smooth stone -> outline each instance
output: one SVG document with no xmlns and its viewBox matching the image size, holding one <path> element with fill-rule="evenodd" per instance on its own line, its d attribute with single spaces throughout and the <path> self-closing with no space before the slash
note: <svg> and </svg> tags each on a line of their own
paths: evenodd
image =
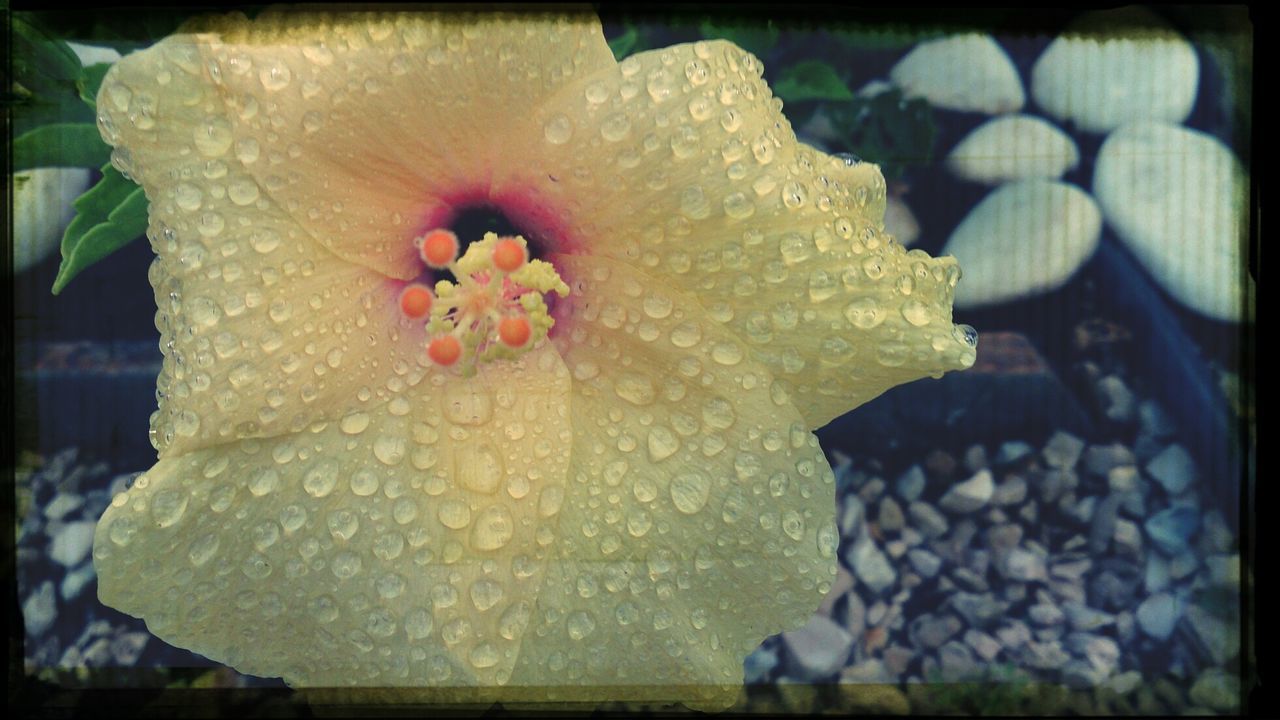
<svg viewBox="0 0 1280 720">
<path fill-rule="evenodd" d="M 1170 563 L 1168 559 L 1159 553 L 1149 553 L 1147 557 L 1144 572 L 1144 589 L 1149 593 L 1156 593 L 1168 589 L 1171 579 Z"/>
<path fill-rule="evenodd" d="M 1025 93 L 1017 71 L 1008 55 L 991 36 L 972 33 L 950 36 L 920 43 L 890 70 L 889 80 L 903 90 L 905 97 L 924 97 L 932 106 L 950 110 L 985 113 L 990 115 L 1018 111 L 1025 105 Z"/>
<path fill-rule="evenodd" d="M 903 247 L 910 247 L 920 238 L 921 230 L 918 220 L 906 202 L 894 195 L 889 195 L 886 199 L 885 215 L 883 220 L 886 233 L 893 236 Z"/>
<path fill-rule="evenodd" d="M 73 42 L 66 42 L 67 46 L 77 57 L 84 67 L 103 63 L 110 64 L 122 58 L 120 53 L 112 48 L 89 45 Z"/>
<path fill-rule="evenodd" d="M 893 645 L 884 649 L 882 654 L 886 669 L 895 677 L 900 676 L 906 672 L 911 661 L 917 653 L 912 649 L 897 645 Z"/>
<path fill-rule="evenodd" d="M 884 661 L 878 658 L 870 658 L 845 668 L 840 673 L 839 682 L 846 683 L 873 684 L 896 682 L 896 678 L 888 669 Z"/>
<path fill-rule="evenodd" d="M 809 681 L 827 678 L 839 671 L 844 665 L 854 645 L 855 638 L 839 624 L 824 616 L 813 616 L 803 628 L 782 633 L 782 641 L 788 652 L 786 666 L 787 674 L 794 678 Z"/>
<path fill-rule="evenodd" d="M 1187 119 L 1195 100 L 1200 70 L 1195 51 L 1185 39 L 1148 11 L 1137 16 L 1132 9 L 1084 16 L 1048 46 L 1031 69 L 1031 93 L 1035 103 L 1050 116 L 1062 122 L 1070 122 L 1083 132 L 1104 133 L 1130 122 L 1151 119 L 1177 123 Z M 1130 24 L 1115 26 L 1128 20 L 1137 20 L 1138 29 Z"/>
<path fill-rule="evenodd" d="M 1146 473 L 1162 486 L 1169 495 L 1174 496 L 1182 494 L 1196 479 L 1196 467 L 1194 461 L 1185 448 L 1174 443 L 1150 460 L 1145 467 Z"/>
<path fill-rule="evenodd" d="M 850 592 L 845 595 L 846 601 L 842 618 L 844 627 L 856 638 L 862 637 L 867 628 L 867 612 L 865 604 L 859 594 L 855 592 Z"/>
<path fill-rule="evenodd" d="M 1141 491 L 1141 478 L 1138 469 L 1131 465 L 1125 465 L 1112 468 L 1106 472 L 1108 484 L 1108 489 L 1114 493 L 1123 494 Z"/>
<path fill-rule="evenodd" d="M 58 520 L 62 519 L 85 504 L 83 496 L 66 493 L 59 493 L 44 507 L 44 513 L 45 517 L 51 520 Z"/>
<path fill-rule="evenodd" d="M 1002 649 L 1001 644 L 992 636 L 980 630 L 969 628 L 964 635 L 964 642 L 980 657 L 988 663 L 994 661 Z"/>
<path fill-rule="evenodd" d="M 760 647 L 747 656 L 744 662 L 744 679 L 747 684 L 763 681 L 772 672 L 779 662 L 776 652 L 772 649 Z"/>
<path fill-rule="evenodd" d="M 1180 581 L 1192 575 L 1200 567 L 1200 560 L 1192 549 L 1188 548 L 1173 556 L 1170 562 L 1170 575 L 1173 580 Z"/>
<path fill-rule="evenodd" d="M 1138 407 L 1139 425 L 1143 434 L 1159 438 L 1173 435 L 1176 431 L 1176 424 L 1160 404 L 1151 398 L 1140 402 Z"/>
<path fill-rule="evenodd" d="M 927 455 L 924 461 L 924 467 L 937 479 L 939 478 L 949 480 L 958 467 L 958 463 L 954 456 L 942 450 L 934 450 Z"/>
<path fill-rule="evenodd" d="M 1092 554 L 1097 555 L 1104 553 L 1112 541 L 1116 529 L 1122 497 L 1118 494 L 1112 493 L 1098 502 L 1093 510 L 1090 526 L 1089 541 L 1089 550 Z M 1085 500 L 1091 500 L 1095 496 L 1091 496 Z"/>
<path fill-rule="evenodd" d="M 940 508 L 954 514 L 967 514 L 975 512 L 986 506 L 993 496 L 995 487 L 992 475 L 989 470 L 982 470 L 969 479 L 951 487 L 938 503 Z"/>
<path fill-rule="evenodd" d="M 39 264 L 59 249 L 65 228 L 77 213 L 72 204 L 88 187 L 91 179 L 90 169 L 71 167 L 44 167 L 20 171 L 10 174 L 10 185 L 13 189 L 11 212 L 13 227 L 13 262 L 12 271 L 15 275 Z"/>
<path fill-rule="evenodd" d="M 1116 552 L 1120 555 L 1126 555 L 1137 559 L 1141 558 L 1143 549 L 1142 532 L 1137 523 L 1127 520 L 1120 519 L 1115 522 L 1114 531 L 1112 538 Z"/>
<path fill-rule="evenodd" d="M 856 495 L 850 494 L 845 497 L 840 519 L 841 538 L 857 539 L 868 533 L 863 521 L 865 517 L 865 509 L 863 503 Z"/>
<path fill-rule="evenodd" d="M 1224 554 L 1229 553 L 1233 550 L 1235 543 L 1235 537 L 1220 511 L 1216 509 L 1212 509 L 1205 513 L 1202 519 L 1203 523 L 1201 530 L 1201 542 L 1206 554 Z"/>
<path fill-rule="evenodd" d="M 1143 684 L 1144 680 L 1142 673 L 1135 670 L 1131 670 L 1114 676 L 1107 681 L 1105 686 L 1117 694 L 1122 696 L 1130 694 Z"/>
<path fill-rule="evenodd" d="M 68 568 L 76 566 L 88 556 L 92 548 L 96 523 L 91 521 L 80 521 L 65 524 L 53 539 L 50 545 L 49 554 L 54 561 Z"/>
<path fill-rule="evenodd" d="M 29 639 L 34 639 L 44 634 L 53 624 L 57 615 L 57 604 L 54 585 L 53 581 L 45 581 L 23 603 L 22 608 L 24 625 Z"/>
<path fill-rule="evenodd" d="M 1107 222 L 1156 281 L 1178 301 L 1211 319 L 1240 322 L 1251 284 L 1245 271 L 1245 239 L 1248 203 L 1244 173 L 1232 151 L 1211 135 L 1178 126 L 1144 122 L 1126 126 L 1109 135 L 1099 151 L 1094 170 L 1093 193 Z"/>
<path fill-rule="evenodd" d="M 875 503 L 883 493 L 885 489 L 885 483 L 883 479 L 877 477 L 873 477 L 862 485 L 858 492 L 859 498 L 867 505 Z"/>
<path fill-rule="evenodd" d="M 1183 623 L 1190 630 L 1190 634 L 1215 666 L 1224 666 L 1236 657 L 1239 653 L 1241 643 L 1238 623 L 1230 624 L 1197 605 L 1191 605 L 1185 610 Z"/>
<path fill-rule="evenodd" d="M 1033 640 L 1026 643 L 1021 650 L 1020 656 L 1023 665 L 1039 670 L 1055 670 L 1063 667 L 1071 658 L 1063 649 L 1060 642 L 1056 640 L 1044 641 L 1037 641 Z"/>
<path fill-rule="evenodd" d="M 1205 670 L 1198 676 L 1189 693 L 1190 698 L 1193 703 L 1219 713 L 1237 713 L 1240 709 L 1242 694 L 1242 686 L 1238 677 L 1220 668 L 1210 668 Z"/>
<path fill-rule="evenodd" d="M 1139 576 L 1140 572 L 1136 567 L 1126 564 L 1126 567 L 1113 566 L 1103 570 L 1089 580 L 1089 605 L 1115 611 L 1131 607 L 1134 602 L 1140 580 Z"/>
<path fill-rule="evenodd" d="M 996 630 L 996 636 L 999 640 L 1003 648 L 1014 651 L 1019 650 L 1032 641 L 1032 633 L 1028 626 L 1020 620 L 1012 620 Z"/>
<path fill-rule="evenodd" d="M 1010 475 L 996 487 L 991 500 L 993 504 L 1000 506 L 1007 506 L 1021 504 L 1027 497 L 1027 483 L 1025 479 L 1016 475 Z"/>
<path fill-rule="evenodd" d="M 1073 659 L 1061 667 L 1063 683 L 1068 687 L 1079 690 L 1091 688 L 1101 685 L 1107 680 L 1108 676 L 1105 672 L 1085 660 Z"/>
<path fill-rule="evenodd" d="M 1060 561 L 1054 564 L 1051 569 L 1051 574 L 1056 577 L 1062 578 L 1071 581 L 1080 581 L 1086 575 L 1093 565 L 1092 559 L 1085 557 Z"/>
<path fill-rule="evenodd" d="M 853 571 L 854 576 L 874 593 L 879 594 L 888 590 L 897 579 L 897 574 L 893 566 L 885 555 L 871 538 L 864 538 L 853 546 L 846 555 L 846 559 Z"/>
<path fill-rule="evenodd" d="M 1062 624 L 1065 620 L 1065 613 L 1055 605 L 1042 603 L 1030 607 L 1027 612 L 1029 619 L 1035 624 L 1042 626 L 1054 626 Z"/>
<path fill-rule="evenodd" d="M 1126 424 L 1133 420 L 1135 409 L 1135 396 L 1122 379 L 1114 375 L 1105 377 L 1099 380 L 1095 387 L 1106 417 L 1113 422 L 1121 424 Z"/>
<path fill-rule="evenodd" d="M 1048 578 L 1046 568 L 1045 558 L 1039 555 L 1020 548 L 1015 548 L 1005 556 L 1005 560 L 999 568 L 1002 575 L 1007 579 L 1019 582 L 1047 581 Z"/>
<path fill-rule="evenodd" d="M 63 578 L 59 590 L 64 601 L 71 601 L 78 597 L 85 587 L 97 578 L 96 572 L 91 562 L 67 573 Z"/>
<path fill-rule="evenodd" d="M 959 586 L 970 592 L 983 593 L 987 592 L 990 588 L 987 582 L 983 576 L 966 567 L 958 567 L 951 572 L 951 576 Z"/>
<path fill-rule="evenodd" d="M 953 174 L 962 179 L 993 186 L 1012 181 L 1034 178 L 1055 180 L 1078 165 L 1080 157 L 1075 144 L 1070 137 L 1049 122 L 1037 117 L 1026 115 L 1007 115 L 988 121 L 974 130 L 957 144 L 948 155 L 946 165 Z"/>
<path fill-rule="evenodd" d="M 881 531 L 895 533 L 901 530 L 905 524 L 905 517 L 900 505 L 890 497 L 886 497 L 881 500 L 878 515 L 878 525 Z"/>
<path fill-rule="evenodd" d="M 1115 672 L 1119 665 L 1121 653 L 1120 647 L 1112 638 L 1088 633 L 1074 633 L 1067 638 L 1066 643 L 1069 649 L 1073 652 L 1083 656 L 1093 666 L 1108 676 Z"/>
<path fill-rule="evenodd" d="M 955 308 L 971 309 L 1039 295 L 1062 287 L 1093 254 L 1097 247 L 1102 225 L 1101 215 L 1092 198 L 1076 186 L 1054 181 L 1031 179 L 1005 184 L 988 194 L 960 223 L 951 234 L 941 254 L 955 256 L 964 268 L 964 276 L 956 288 Z"/>
<path fill-rule="evenodd" d="M 1072 470 L 1079 460 L 1086 446 L 1085 441 L 1070 433 L 1063 431 L 1057 431 L 1047 442 L 1042 451 L 1042 456 L 1048 466 L 1065 470 Z"/>
<path fill-rule="evenodd" d="M 969 473 L 976 473 L 987 468 L 988 464 L 986 452 L 985 448 L 981 444 L 976 444 L 969 447 L 965 452 L 963 458 L 964 466 Z"/>
<path fill-rule="evenodd" d="M 1147 535 L 1159 550 L 1170 556 L 1177 556 L 1187 551 L 1189 539 L 1197 530 L 1199 523 L 1199 513 L 1195 509 L 1183 506 L 1175 506 L 1166 509 L 1149 518 L 1144 525 Z"/>
<path fill-rule="evenodd" d="M 1018 463 L 1034 454 L 1034 448 L 1028 443 L 1021 441 L 1008 441 L 1001 444 L 997 451 L 994 461 L 995 467 L 1002 467 Z"/>
<path fill-rule="evenodd" d="M 917 548 L 908 552 L 907 557 L 913 568 L 922 577 L 928 579 L 935 577 L 940 570 L 942 565 L 942 561 L 938 556 L 933 553 L 921 548 Z"/>
<path fill-rule="evenodd" d="M 931 506 L 919 501 L 911 503 L 908 507 L 908 513 L 915 528 L 925 537 L 931 539 L 940 537 L 946 533 L 949 527 L 949 523 L 944 516 Z"/>
<path fill-rule="evenodd" d="M 125 633 L 112 640 L 110 649 L 114 661 L 120 666 L 132 666 L 136 664 L 152 635 L 140 632 L 138 633 Z"/>
<path fill-rule="evenodd" d="M 1106 476 L 1115 468 L 1125 466 L 1133 466 L 1136 460 L 1131 449 L 1122 443 L 1117 442 L 1109 445 L 1090 445 L 1083 454 L 1082 459 L 1086 470 L 1095 475 Z"/>
<path fill-rule="evenodd" d="M 991 592 L 983 593 L 959 592 L 951 596 L 949 603 L 950 609 L 961 616 L 969 626 L 981 628 L 1001 617 L 1009 608 L 1011 603 L 997 600 Z"/>
<path fill-rule="evenodd" d="M 953 615 L 936 616 L 931 614 L 925 614 L 916 618 L 909 626 L 908 634 L 914 644 L 918 647 L 928 650 L 938 648 L 963 628 L 963 623 Z"/>
<path fill-rule="evenodd" d="M 1182 603 L 1175 597 L 1168 593 L 1161 592 L 1147 597 L 1138 607 L 1135 614 L 1138 627 L 1144 634 L 1160 642 L 1168 640 L 1182 615 Z"/>
<path fill-rule="evenodd" d="M 1067 618 L 1068 623 L 1075 632 L 1091 632 L 1115 623 L 1115 616 L 1095 609 L 1080 602 L 1064 602 L 1061 607 Z"/>
<path fill-rule="evenodd" d="M 897 478 L 894 484 L 894 491 L 900 499 L 909 504 L 918 500 L 925 488 L 927 481 L 924 471 L 919 465 L 913 465 Z"/>
<path fill-rule="evenodd" d="M 956 682 L 973 678 L 978 670 L 972 650 L 965 644 L 957 640 L 950 640 L 938 649 L 938 659 L 941 678 L 944 682 Z"/>
</svg>

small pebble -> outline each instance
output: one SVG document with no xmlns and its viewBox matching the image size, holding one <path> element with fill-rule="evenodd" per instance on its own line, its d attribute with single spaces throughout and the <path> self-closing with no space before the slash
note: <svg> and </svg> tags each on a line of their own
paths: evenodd
<svg viewBox="0 0 1280 720">
<path fill-rule="evenodd" d="M 909 504 L 915 502 L 919 498 L 926 486 L 926 477 L 922 468 L 918 465 L 913 465 L 895 481 L 895 492 L 900 499 Z"/>
<path fill-rule="evenodd" d="M 1196 479 L 1195 463 L 1188 452 L 1180 445 L 1174 443 L 1150 460 L 1145 467 L 1146 472 L 1163 487 L 1170 496 L 1181 495 Z"/>
<path fill-rule="evenodd" d="M 1064 431 L 1058 431 L 1050 439 L 1041 452 L 1046 463 L 1051 467 L 1067 470 L 1074 468 L 1084 449 L 1085 445 L 1084 441 L 1077 437 Z"/>
<path fill-rule="evenodd" d="M 993 478 L 990 471 L 983 469 L 969 479 L 959 484 L 952 486 L 939 502 L 939 507 L 948 512 L 955 514 L 967 514 L 972 513 L 986 506 L 993 496 L 995 487 Z"/>
</svg>

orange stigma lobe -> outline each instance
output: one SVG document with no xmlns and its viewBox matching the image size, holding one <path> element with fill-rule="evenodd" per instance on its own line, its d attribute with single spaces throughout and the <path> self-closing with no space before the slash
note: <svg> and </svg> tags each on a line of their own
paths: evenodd
<svg viewBox="0 0 1280 720">
<path fill-rule="evenodd" d="M 400 295 L 400 308 L 407 317 L 417 319 L 425 317 L 430 311 L 434 298 L 432 293 L 426 286 L 416 283 L 405 286 Z"/>
<path fill-rule="evenodd" d="M 458 237 L 452 232 L 445 229 L 437 229 L 429 232 L 421 239 L 420 254 L 424 262 L 430 267 L 437 269 L 443 269 L 456 259 L 459 248 Z"/>
<path fill-rule="evenodd" d="M 428 355 L 432 361 L 443 366 L 450 366 L 457 362 L 462 353 L 462 348 L 458 339 L 451 335 L 445 335 L 432 339 L 428 347 Z"/>
<path fill-rule="evenodd" d="M 498 326 L 498 333 L 500 341 L 509 347 L 516 348 L 524 346 L 528 341 L 531 335 L 532 329 L 528 319 L 523 316 L 506 316 L 501 319 Z"/>
<path fill-rule="evenodd" d="M 504 272 L 513 272 L 521 267 L 527 260 L 526 249 L 513 239 L 509 238 L 502 238 L 495 244 L 492 257 L 493 265 Z"/>
</svg>

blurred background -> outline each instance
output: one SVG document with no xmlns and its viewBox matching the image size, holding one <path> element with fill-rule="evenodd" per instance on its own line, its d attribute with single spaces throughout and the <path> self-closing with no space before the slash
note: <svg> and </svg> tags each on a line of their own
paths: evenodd
<svg viewBox="0 0 1280 720">
<path fill-rule="evenodd" d="M 886 230 L 906 246 L 958 257 L 963 271 L 953 319 L 979 330 L 979 360 L 972 370 L 897 388 L 818 431 L 837 475 L 842 574 L 809 626 L 771 638 L 746 660 L 744 705 L 751 710 L 1094 714 L 1236 713 L 1253 681 L 1251 578 L 1255 428 L 1253 295 L 1257 274 L 1256 204 L 1250 201 L 1253 29 L 1243 9 L 1177 7 L 1103 12 L 867 12 L 854 16 L 602 16 L 617 57 L 703 38 L 728 38 L 762 58 L 768 82 L 802 142 L 880 165 L 890 186 Z M 112 496 L 155 461 L 146 433 L 160 362 L 143 210 L 110 183 L 90 142 L 63 157 L 40 148 L 78 146 L 41 128 L 94 122 L 88 98 L 110 62 L 169 33 L 190 10 L 128 14 L 14 13 L 14 149 L 66 167 L 16 166 L 11 176 L 14 305 L 16 565 L 24 691 L 37 702 L 83 688 L 145 687 L 162 704 L 164 687 L 284 687 L 276 680 L 248 678 L 152 637 L 141 622 L 98 604 L 90 552 L 94 525 Z M 117 248 L 95 263 L 63 262 L 62 253 L 85 238 Z M 254 699 L 302 711 L 284 690 Z M 76 200 L 97 186 L 95 202 Z"/>
</svg>

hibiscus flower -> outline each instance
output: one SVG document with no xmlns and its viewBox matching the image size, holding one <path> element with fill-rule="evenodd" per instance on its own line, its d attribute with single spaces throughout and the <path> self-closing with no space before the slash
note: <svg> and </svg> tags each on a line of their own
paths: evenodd
<svg viewBox="0 0 1280 720">
<path fill-rule="evenodd" d="M 736 697 L 744 657 L 768 635 L 804 624 L 829 588 L 836 571 L 832 473 L 811 429 L 901 383 L 972 364 L 973 330 L 950 324 L 956 263 L 906 251 L 882 231 L 886 184 L 876 166 L 830 157 L 797 142 L 754 57 L 728 42 L 697 42 L 614 60 L 593 16 L 266 13 L 251 22 L 238 15 L 202 21 L 118 63 L 102 83 L 99 124 L 117 167 L 144 186 L 150 205 L 151 268 L 164 361 L 151 430 L 159 461 L 103 514 L 93 549 L 102 602 L 144 619 L 157 636 L 253 675 L 280 676 L 294 686 L 427 686 L 531 689 L 528 697 L 620 697 L 639 685 L 694 704 L 722 705 Z M 520 229 L 520 238 L 460 238 L 457 256 L 444 229 L 475 206 L 499 211 Z"/>
</svg>

